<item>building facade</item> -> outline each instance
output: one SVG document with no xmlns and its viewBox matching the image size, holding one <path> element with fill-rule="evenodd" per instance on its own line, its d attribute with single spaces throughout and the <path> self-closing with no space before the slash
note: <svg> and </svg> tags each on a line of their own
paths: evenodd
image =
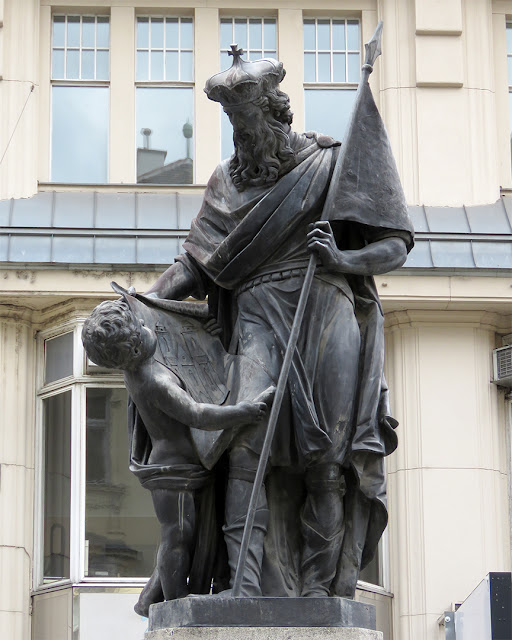
<svg viewBox="0 0 512 640">
<path fill-rule="evenodd" d="M 147 622 L 131 610 L 153 564 L 158 531 L 150 499 L 127 470 L 126 395 L 121 376 L 87 362 L 80 340 L 81 325 L 96 303 L 115 296 L 108 285 L 111 279 L 143 292 L 173 260 L 201 203 L 205 184 L 219 161 L 232 153 L 229 124 L 218 106 L 202 93 L 206 79 L 228 65 L 228 45 L 237 41 L 250 58 L 279 57 L 288 72 L 281 88 L 290 95 L 296 131 L 318 130 L 341 139 L 355 93 L 364 49 L 379 20 L 384 21 L 383 52 L 370 79 L 373 92 L 386 124 L 418 238 L 404 268 L 376 279 L 387 322 L 386 372 L 398 426 L 399 448 L 387 461 L 390 522 L 375 562 L 363 573 L 357 598 L 377 604 L 378 622 L 387 640 L 442 640 L 444 613 L 464 600 L 489 571 L 511 571 L 511 411 L 506 390 L 492 383 L 492 350 L 512 341 L 512 190 L 510 92 L 512 77 L 512 0 L 282 0 L 251 2 L 174 0 L 0 0 L 0 392 L 0 630 L 11 640 L 142 639 Z"/>
</svg>

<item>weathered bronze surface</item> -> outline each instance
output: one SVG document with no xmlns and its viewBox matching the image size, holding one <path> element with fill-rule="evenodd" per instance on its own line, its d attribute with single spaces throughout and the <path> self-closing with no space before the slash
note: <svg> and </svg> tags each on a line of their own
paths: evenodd
<svg viewBox="0 0 512 640">
<path fill-rule="evenodd" d="M 206 82 L 207 97 L 222 104 L 233 126 L 235 153 L 217 167 L 207 185 L 202 206 L 184 244 L 185 251 L 143 296 L 123 292 L 131 317 L 144 319 L 142 350 L 147 356 L 143 364 L 124 366 L 126 383 L 133 400 L 131 455 L 132 469 L 151 490 L 170 556 L 160 551 L 155 573 L 142 595 L 137 609 L 147 611 L 148 603 L 195 593 L 208 593 L 211 581 L 222 596 L 299 596 L 303 597 L 354 596 L 359 572 L 372 558 L 387 521 L 383 458 L 397 447 L 396 422 L 390 415 L 384 371 L 383 313 L 372 276 L 400 268 L 413 244 L 413 230 L 385 129 L 367 82 L 380 47 L 373 41 L 368 47 L 352 120 L 343 145 L 324 134 L 292 132 L 289 99 L 278 87 L 286 72 L 277 60 L 244 62 L 240 51 L 233 45 L 233 67 Z M 208 300 L 209 320 L 179 301 L 189 296 Z M 194 470 L 182 475 L 183 488 L 164 484 L 164 478 L 191 464 Z M 187 543 L 180 538 L 178 521 L 193 531 Z M 277 386 L 266 444 L 268 410 L 275 390 Z M 195 569 L 201 562 L 205 566 L 198 579 Z M 186 549 L 186 563 L 175 551 Z M 166 471 L 152 473 L 153 464 Z"/>
</svg>

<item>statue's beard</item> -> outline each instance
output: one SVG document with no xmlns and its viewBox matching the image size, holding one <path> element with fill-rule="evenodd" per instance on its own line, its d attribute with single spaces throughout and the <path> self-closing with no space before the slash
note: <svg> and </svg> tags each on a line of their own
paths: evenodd
<svg viewBox="0 0 512 640">
<path fill-rule="evenodd" d="M 290 140 L 284 124 L 272 118 L 267 119 L 264 114 L 261 112 L 252 114 L 249 127 L 245 121 L 238 118 L 238 114 L 233 114 L 231 118 L 234 129 L 234 138 L 235 152 L 230 161 L 230 175 L 237 190 L 242 191 L 249 186 L 271 186 L 283 175 L 295 166 L 295 154 L 290 145 Z"/>
</svg>

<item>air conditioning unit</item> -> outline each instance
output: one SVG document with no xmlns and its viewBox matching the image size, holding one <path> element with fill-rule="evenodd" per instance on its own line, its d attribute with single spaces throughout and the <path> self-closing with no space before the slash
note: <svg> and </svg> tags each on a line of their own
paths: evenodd
<svg viewBox="0 0 512 640">
<path fill-rule="evenodd" d="M 493 351 L 493 381 L 496 385 L 512 388 L 512 344 L 504 347 L 495 349 Z"/>
</svg>

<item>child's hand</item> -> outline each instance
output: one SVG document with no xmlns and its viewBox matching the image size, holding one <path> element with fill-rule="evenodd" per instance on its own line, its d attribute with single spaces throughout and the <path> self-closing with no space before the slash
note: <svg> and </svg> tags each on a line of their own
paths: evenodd
<svg viewBox="0 0 512 640">
<path fill-rule="evenodd" d="M 221 327 L 213 316 L 209 316 L 209 317 L 206 321 L 203 327 L 207 332 L 214 336 L 219 335 L 222 331 Z"/>
</svg>

